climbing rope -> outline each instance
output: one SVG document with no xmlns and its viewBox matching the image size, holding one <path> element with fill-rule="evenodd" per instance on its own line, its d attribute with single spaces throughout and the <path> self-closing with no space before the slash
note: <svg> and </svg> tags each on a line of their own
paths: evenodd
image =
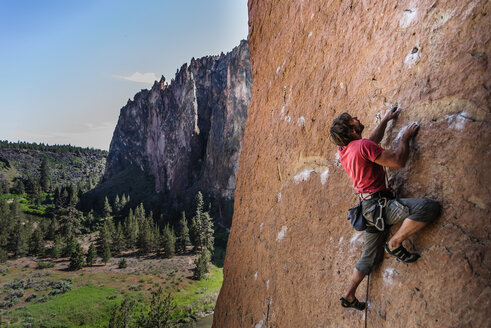
<svg viewBox="0 0 491 328">
<path fill-rule="evenodd" d="M 365 303 L 366 301 L 365 311 L 365 315 L 364 328 L 367 328 L 367 324 L 368 306 L 369 289 L 370 277 L 370 273 L 367 277 L 367 285 L 366 294 L 366 298 Z"/>
</svg>

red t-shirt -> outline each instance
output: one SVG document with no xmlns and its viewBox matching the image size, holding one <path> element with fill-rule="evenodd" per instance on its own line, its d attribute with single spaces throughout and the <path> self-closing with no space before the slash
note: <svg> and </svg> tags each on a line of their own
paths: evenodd
<svg viewBox="0 0 491 328">
<path fill-rule="evenodd" d="M 382 166 L 379 165 L 374 162 L 379 155 L 385 150 L 370 139 L 359 139 L 350 142 L 347 146 L 339 147 L 338 151 L 341 164 L 354 183 L 354 187 L 358 193 L 373 193 L 385 190 L 387 190 L 385 183 L 385 173 Z"/>
</svg>

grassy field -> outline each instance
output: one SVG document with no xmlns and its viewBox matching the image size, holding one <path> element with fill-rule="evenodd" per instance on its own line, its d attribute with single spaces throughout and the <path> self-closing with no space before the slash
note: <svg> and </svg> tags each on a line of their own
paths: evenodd
<svg viewBox="0 0 491 328">
<path fill-rule="evenodd" d="M 6 299 L 12 291 L 12 285 L 20 280 L 24 281 L 23 295 L 13 307 L 2 310 L 1 327 L 107 327 L 112 309 L 126 297 L 145 303 L 149 301 L 151 291 L 162 286 L 167 293 L 171 293 L 177 306 L 174 315 L 176 321 L 186 322 L 210 314 L 214 307 L 223 280 L 222 269 L 213 266 L 206 279 L 199 281 L 191 280 L 194 256 L 179 256 L 172 259 L 149 259 L 127 258 L 130 267 L 123 269 L 117 269 L 118 259 L 113 259 L 106 265 L 101 264 L 74 272 L 65 270 L 68 264 L 66 260 L 57 261 L 54 267 L 40 270 L 36 269 L 38 259 L 22 258 L 0 266 L 0 299 Z M 49 296 L 56 283 L 62 283 L 70 281 L 70 290 L 54 296 Z M 31 300 L 26 302 L 32 294 L 38 295 Z"/>
</svg>

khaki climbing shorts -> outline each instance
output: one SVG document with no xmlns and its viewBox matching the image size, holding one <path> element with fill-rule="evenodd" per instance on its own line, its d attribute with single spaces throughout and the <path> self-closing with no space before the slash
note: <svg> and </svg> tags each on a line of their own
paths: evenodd
<svg viewBox="0 0 491 328">
<path fill-rule="evenodd" d="M 403 198 L 401 199 L 389 199 L 387 202 L 384 221 L 386 225 L 394 225 L 402 222 L 407 218 L 417 221 L 431 223 L 440 215 L 441 207 L 438 202 L 424 198 Z M 387 229 L 383 232 L 372 233 L 365 231 L 365 245 L 364 252 L 355 267 L 364 274 L 369 274 L 375 264 L 383 258 L 383 246 L 387 237 L 389 229 Z M 373 225 L 376 208 L 378 205 L 378 199 L 363 200 L 363 214 L 367 221 L 368 225 Z"/>
</svg>

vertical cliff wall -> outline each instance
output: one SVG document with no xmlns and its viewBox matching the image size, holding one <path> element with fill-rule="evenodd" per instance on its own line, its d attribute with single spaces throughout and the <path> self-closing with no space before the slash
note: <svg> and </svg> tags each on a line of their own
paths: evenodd
<svg viewBox="0 0 491 328">
<path fill-rule="evenodd" d="M 162 76 L 161 82 L 156 82 L 150 90 L 142 90 L 122 110 L 111 142 L 106 169 L 105 178 L 109 179 L 131 165 L 135 165 L 155 178 L 155 190 L 165 192 L 172 198 L 182 197 L 187 194 L 194 194 L 198 189 L 214 197 L 232 199 L 235 188 L 236 175 L 247 113 L 251 95 L 252 75 L 247 41 L 242 41 L 240 45 L 227 54 L 193 59 L 189 65 L 183 65 L 169 85 Z"/>
<path fill-rule="evenodd" d="M 489 312 L 491 296 L 490 221 L 490 94 L 491 82 L 488 64 L 491 30 L 491 4 L 487 1 L 298 1 L 249 0 L 249 40 L 254 83 L 239 168 L 233 221 L 224 269 L 224 282 L 215 312 L 213 327 L 362 327 L 365 319 L 361 311 L 342 309 L 339 302 L 364 244 L 363 235 L 354 231 L 346 220 L 347 209 L 357 202 L 351 182 L 336 158 L 336 147 L 329 141 L 328 130 L 334 117 L 347 110 L 365 123 L 367 136 L 391 104 L 398 104 L 404 109 L 399 119 L 388 127 L 383 146 L 390 147 L 401 128 L 413 121 L 422 122 L 408 164 L 403 170 L 389 170 L 391 185 L 405 197 L 428 197 L 442 202 L 443 214 L 437 221 L 406 243 L 423 255 L 417 263 L 407 265 L 387 256 L 371 276 L 367 327 L 491 327 Z M 366 278 L 358 290 L 358 299 L 365 300 Z"/>
</svg>

